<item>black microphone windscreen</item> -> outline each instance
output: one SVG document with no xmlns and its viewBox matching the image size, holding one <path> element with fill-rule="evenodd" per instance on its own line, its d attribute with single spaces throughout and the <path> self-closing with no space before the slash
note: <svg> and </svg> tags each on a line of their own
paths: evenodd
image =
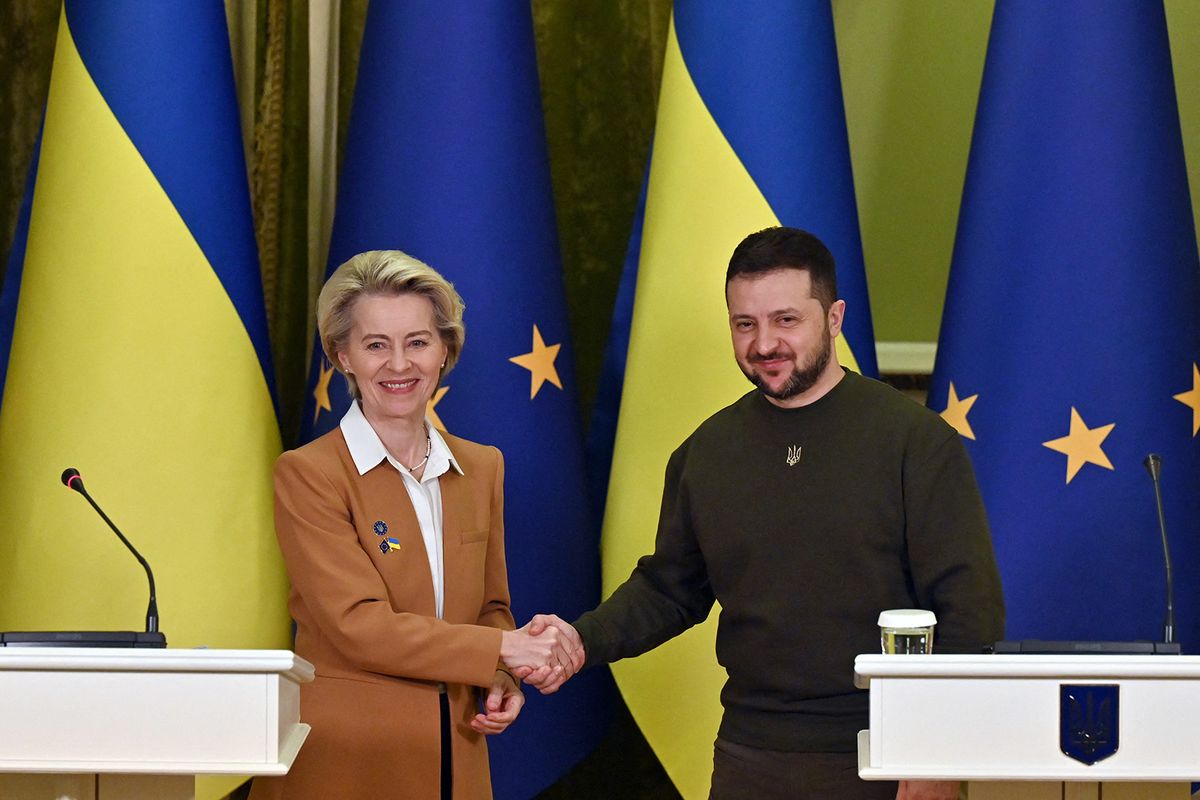
<svg viewBox="0 0 1200 800">
<path fill-rule="evenodd" d="M 1144 466 L 1152 478 L 1157 481 L 1161 475 L 1162 459 L 1160 455 L 1153 453 L 1147 455 L 1143 462 Z"/>
<path fill-rule="evenodd" d="M 61 479 L 63 484 L 72 489 L 78 490 L 82 488 L 82 480 L 79 471 L 74 468 L 68 468 L 61 474 Z"/>
</svg>

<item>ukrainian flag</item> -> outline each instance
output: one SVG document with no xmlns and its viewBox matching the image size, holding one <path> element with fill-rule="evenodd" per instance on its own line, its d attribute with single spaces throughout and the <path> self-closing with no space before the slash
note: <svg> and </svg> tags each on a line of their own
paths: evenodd
<svg viewBox="0 0 1200 800">
<path fill-rule="evenodd" d="M 652 550 L 665 466 L 669 455 L 703 420 L 750 389 L 732 356 L 724 297 L 724 275 L 730 253 L 743 237 L 762 228 L 781 224 L 810 230 L 826 241 L 837 261 L 840 294 L 847 300 L 846 325 L 837 345 L 840 363 L 873 376 L 876 366 L 831 9 L 829 2 L 708 3 L 677 1 L 668 40 L 644 213 L 632 322 L 602 542 L 603 586 L 607 594 L 626 579 L 640 556 Z M 680 792 L 688 798 L 707 796 L 713 744 L 721 713 L 718 693 L 727 676 L 715 661 L 715 612 L 706 623 L 644 656 L 612 665 L 629 708 Z"/>
<path fill-rule="evenodd" d="M 271 366 L 224 11 L 221 1 L 158 3 L 118 0 L 98 3 L 67 0 L 61 20 L 36 171 L 6 277 L 1 351 L 8 354 L 0 416 L 0 508 L 4 510 L 4 558 L 0 560 L 0 629 L 141 629 L 148 592 L 142 570 L 86 503 L 58 482 L 64 467 L 78 467 L 95 497 L 155 568 L 162 628 L 172 647 L 287 647 L 286 581 L 273 535 L 270 468 L 280 444 L 270 382 Z"/>
<path fill-rule="evenodd" d="M 1009 639 L 1163 640 L 1164 566 L 1152 484 L 1142 462 L 1151 451 L 1162 456 L 1163 501 L 1172 536 L 1178 639 L 1189 653 L 1200 649 L 1200 536 L 1200 314 L 1200 270 L 1163 5 L 1104 0 L 996 3 L 929 404 L 960 431 L 971 454 L 986 505 L 1006 596 Z"/>
</svg>

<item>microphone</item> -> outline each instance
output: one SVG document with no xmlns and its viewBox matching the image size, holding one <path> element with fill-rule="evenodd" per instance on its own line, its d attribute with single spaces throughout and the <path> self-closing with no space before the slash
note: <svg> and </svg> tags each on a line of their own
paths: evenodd
<svg viewBox="0 0 1200 800">
<path fill-rule="evenodd" d="M 1168 643 L 1174 642 L 1174 630 L 1175 626 L 1173 602 L 1173 573 L 1171 559 L 1169 551 L 1165 517 L 1161 493 L 1161 480 L 1162 460 L 1160 455 L 1151 453 L 1144 459 L 1143 463 L 1151 478 L 1154 490 L 1159 525 L 1163 548 L 1166 574 L 1166 611 L 1164 625 L 1164 641 Z"/>
<path fill-rule="evenodd" d="M 62 474 L 61 479 L 64 485 L 82 495 L 135 557 L 144 568 L 149 582 L 149 601 L 146 616 L 146 633 L 153 633 L 158 631 L 158 613 L 156 601 L 156 594 L 154 578 L 149 564 L 130 542 L 121 532 L 93 499 L 85 488 L 79 471 L 73 468 L 67 468 Z"/>
<path fill-rule="evenodd" d="M 1160 455 L 1151 453 L 1142 461 L 1153 483 L 1164 556 L 1166 579 L 1166 609 L 1164 625 L 1164 640 L 1160 642 L 1135 641 L 1131 642 L 1093 641 L 1053 641 L 1039 640 L 1001 641 L 994 643 L 993 652 L 1007 654 L 1023 653 L 1045 655 L 1076 655 L 1089 654 L 1112 655 L 1179 655 L 1182 647 L 1175 641 L 1174 632 L 1175 626 L 1173 600 L 1173 569 L 1169 550 L 1161 492 L 1161 476 L 1162 460 Z"/>
</svg>

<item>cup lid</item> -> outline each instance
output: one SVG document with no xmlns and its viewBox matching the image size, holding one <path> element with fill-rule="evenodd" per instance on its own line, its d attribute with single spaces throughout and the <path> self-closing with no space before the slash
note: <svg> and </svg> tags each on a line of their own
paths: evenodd
<svg viewBox="0 0 1200 800">
<path fill-rule="evenodd" d="M 931 611 L 919 609 L 892 609 L 881 612 L 878 619 L 878 626 L 889 628 L 918 628 L 936 625 L 936 615 Z"/>
</svg>

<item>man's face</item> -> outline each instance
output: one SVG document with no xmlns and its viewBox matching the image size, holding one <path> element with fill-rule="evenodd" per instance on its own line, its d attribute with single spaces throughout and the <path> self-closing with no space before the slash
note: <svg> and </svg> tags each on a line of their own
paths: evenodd
<svg viewBox="0 0 1200 800">
<path fill-rule="evenodd" d="M 810 274 L 805 270 L 782 268 L 771 272 L 734 278 L 729 282 L 726 290 L 733 347 L 739 367 L 760 390 L 780 406 L 802 405 L 810 401 L 805 394 L 836 365 L 832 358 L 832 339 L 840 331 L 844 302 L 838 299 L 826 313 L 818 299 L 812 297 Z"/>
</svg>

